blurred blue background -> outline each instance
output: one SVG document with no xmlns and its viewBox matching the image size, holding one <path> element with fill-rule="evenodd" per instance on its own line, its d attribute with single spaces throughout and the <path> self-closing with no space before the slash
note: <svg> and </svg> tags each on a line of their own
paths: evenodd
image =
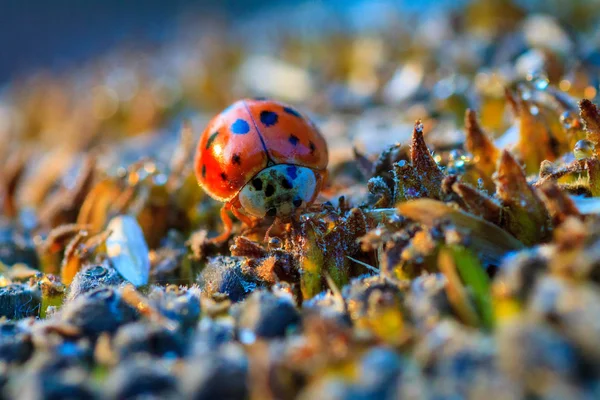
<svg viewBox="0 0 600 400">
<path fill-rule="evenodd" d="M 280 0 L 80 0 L 0 0 L 0 83 L 18 75 L 22 75 L 38 67 L 51 68 L 55 69 L 84 60 L 125 41 L 154 43 L 167 37 L 180 17 L 186 13 L 195 13 L 199 14 L 218 13 L 241 19 L 246 14 L 282 3 Z"/>
<path fill-rule="evenodd" d="M 376 9 L 378 4 L 392 5 L 403 10 L 421 8 L 431 5 L 439 6 L 443 4 L 456 6 L 468 0 L 423 0 L 416 2 L 405 0 L 78 0 L 0 0 L 0 84 L 14 77 L 26 75 L 39 68 L 59 70 L 86 60 L 113 47 L 127 42 L 153 44 L 167 39 L 184 16 L 195 15 L 200 17 L 215 14 L 235 20 L 263 12 L 284 16 L 288 13 L 275 11 L 288 7 L 305 4 L 317 5 L 342 12 L 360 4 Z"/>
<path fill-rule="evenodd" d="M 402 12 L 446 7 L 457 8 L 473 0 L 245 0 L 0 0 L 0 84 L 18 76 L 23 76 L 40 68 L 57 70 L 77 64 L 124 43 L 153 44 L 163 42 L 178 27 L 182 18 L 192 15 L 203 17 L 215 14 L 234 20 L 239 20 L 253 14 L 267 12 L 273 17 L 280 15 L 284 18 L 289 18 L 291 6 L 306 5 L 316 5 L 342 13 L 361 7 L 354 17 L 367 20 L 391 5 Z M 563 15 L 570 0 L 513 0 L 518 4 L 530 10 L 549 12 L 557 17 Z M 582 2 L 587 1 L 600 4 L 600 0 L 576 0 Z"/>
</svg>

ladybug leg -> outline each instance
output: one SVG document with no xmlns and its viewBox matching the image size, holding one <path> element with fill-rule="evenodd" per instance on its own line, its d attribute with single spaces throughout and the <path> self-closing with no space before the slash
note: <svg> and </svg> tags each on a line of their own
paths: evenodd
<svg viewBox="0 0 600 400">
<path fill-rule="evenodd" d="M 235 216 L 237 218 L 246 225 L 251 228 L 255 226 L 257 221 L 256 220 L 251 218 L 239 211 L 239 209 L 235 207 L 232 207 L 231 210 L 232 212 Z"/>
<path fill-rule="evenodd" d="M 265 235 L 263 241 L 266 243 L 268 243 L 271 236 L 271 232 L 274 227 L 277 222 L 278 224 L 278 220 L 276 217 L 275 219 L 271 225 L 269 227 L 265 233 Z"/>
<path fill-rule="evenodd" d="M 230 237 L 233 227 L 233 223 L 227 212 L 231 207 L 229 203 L 223 205 L 220 211 L 221 220 L 224 226 L 224 231 L 219 235 L 213 238 L 209 239 L 208 243 L 220 244 L 224 243 Z"/>
</svg>

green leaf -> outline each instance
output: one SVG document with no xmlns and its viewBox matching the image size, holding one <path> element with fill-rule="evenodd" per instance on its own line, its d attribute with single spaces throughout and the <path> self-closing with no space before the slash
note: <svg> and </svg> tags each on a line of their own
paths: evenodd
<svg viewBox="0 0 600 400">
<path fill-rule="evenodd" d="M 451 252 L 461 279 L 465 285 L 473 294 L 476 309 L 485 328 L 492 329 L 494 325 L 494 319 L 490 281 L 488 275 L 478 259 L 470 250 L 462 246 L 454 245 L 448 247 Z"/>
</svg>

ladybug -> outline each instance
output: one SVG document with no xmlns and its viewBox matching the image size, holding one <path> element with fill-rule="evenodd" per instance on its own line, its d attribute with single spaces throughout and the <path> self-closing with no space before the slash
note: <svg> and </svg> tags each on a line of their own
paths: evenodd
<svg viewBox="0 0 600 400">
<path fill-rule="evenodd" d="M 240 220 L 250 226 L 263 217 L 289 218 L 299 209 L 305 208 L 314 202 L 327 176 L 328 152 L 326 141 L 312 121 L 290 106 L 276 101 L 259 99 L 244 99 L 234 103 L 211 120 L 199 140 L 195 158 L 195 174 L 200 185 L 212 198 L 225 203 L 221 211 L 221 217 L 225 226 L 225 232 L 212 240 L 218 242 L 228 239 L 233 224 L 226 213 L 228 209 Z"/>
</svg>

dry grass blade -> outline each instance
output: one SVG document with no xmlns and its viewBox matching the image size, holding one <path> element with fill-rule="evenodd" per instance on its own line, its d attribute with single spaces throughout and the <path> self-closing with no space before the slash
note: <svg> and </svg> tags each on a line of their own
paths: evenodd
<svg viewBox="0 0 600 400">
<path fill-rule="evenodd" d="M 429 199 L 418 199 L 398 205 L 397 209 L 401 215 L 428 226 L 432 226 L 446 221 L 454 224 L 457 228 L 470 234 L 470 248 L 480 255 L 485 263 L 498 265 L 507 252 L 518 250 L 523 248 L 523 244 L 518 240 L 507 232 L 493 224 L 480 218 L 462 211 L 458 210 L 447 205 L 442 202 Z"/>
<path fill-rule="evenodd" d="M 113 181 L 107 179 L 99 182 L 91 189 L 81 207 L 77 219 L 77 224 L 89 224 L 95 232 L 103 229 L 110 217 L 109 213 L 114 205 L 116 199 L 122 192 Z"/>
<path fill-rule="evenodd" d="M 412 136 L 410 151 L 410 156 L 412 165 L 415 171 L 420 184 L 426 188 L 430 198 L 440 198 L 441 194 L 441 187 L 444 176 L 431 154 L 425 142 L 423 134 L 423 125 L 419 119 L 415 124 Z"/>
<path fill-rule="evenodd" d="M 600 160 L 596 158 L 592 158 L 585 161 L 585 167 L 588 173 L 588 182 L 590 191 L 592 196 L 596 197 L 600 196 Z"/>
<path fill-rule="evenodd" d="M 353 147 L 354 158 L 357 162 L 357 166 L 360 171 L 364 176 L 364 177 L 368 179 L 372 177 L 374 171 L 374 167 L 375 167 L 374 163 L 358 151 L 356 147 Z"/>
<path fill-rule="evenodd" d="M 549 181 L 539 187 L 539 188 L 543 195 L 542 198 L 553 220 L 554 227 L 565 221 L 569 216 L 578 217 L 582 217 L 574 202 L 569 196 L 554 183 Z"/>
<path fill-rule="evenodd" d="M 167 184 L 168 188 L 171 190 L 175 188 L 186 174 L 184 173 L 189 163 L 194 146 L 192 125 L 189 121 L 185 121 L 181 129 L 179 143 L 176 148 L 170 163 L 170 172 Z"/>
<path fill-rule="evenodd" d="M 583 173 L 586 167 L 586 162 L 590 160 L 575 160 L 569 163 L 561 165 L 560 167 L 557 167 L 551 162 L 547 160 L 541 163 L 540 168 L 539 179 L 532 185 L 535 187 L 541 186 L 550 181 L 555 182 L 566 175 Z"/>
<path fill-rule="evenodd" d="M 379 274 L 380 270 L 366 263 L 349 256 L 347 256 L 345 257 L 356 263 L 363 266 L 370 271 L 374 272 L 375 274 Z"/>
<path fill-rule="evenodd" d="M 0 200 L 2 203 L 2 209 L 5 215 L 11 218 L 16 216 L 18 212 L 16 201 L 16 193 L 17 189 L 25 170 L 27 159 L 27 154 L 23 151 L 19 151 L 8 158 L 8 160 L 0 171 Z"/>
<path fill-rule="evenodd" d="M 543 203 L 533 188 L 528 184 L 524 171 L 511 154 L 505 150 L 501 156 L 495 178 L 497 187 L 497 195 L 506 209 L 506 221 L 503 226 L 524 244 L 531 245 L 547 239 L 549 232 L 549 216 Z"/>
<path fill-rule="evenodd" d="M 477 116 L 475 111 L 468 109 L 465 115 L 465 133 L 466 131 L 465 147 L 473 156 L 473 160 L 477 168 L 481 173 L 481 177 L 491 183 L 490 177 L 495 171 L 499 155 L 499 151 L 487 135 L 481 128 L 477 120 Z"/>
<path fill-rule="evenodd" d="M 95 156 L 89 154 L 86 158 L 81 171 L 73 188 L 71 189 L 64 187 L 58 192 L 48 199 L 46 203 L 39 211 L 39 219 L 42 226 L 56 227 L 62 224 L 75 222 L 80 209 L 92 187 L 95 178 L 96 160 Z"/>
<path fill-rule="evenodd" d="M 485 195 L 480 191 L 469 185 L 459 182 L 452 184 L 452 190 L 458 194 L 468 208 L 468 211 L 486 220 L 496 224 L 500 223 L 502 210 L 500 205 L 493 199 Z"/>
<path fill-rule="evenodd" d="M 136 289 L 132 284 L 128 284 L 123 287 L 121 294 L 122 298 L 125 302 L 133 307 L 143 316 L 147 318 L 151 321 L 161 325 L 170 330 L 173 330 L 177 328 L 177 323 L 166 318 L 139 292 Z"/>
<path fill-rule="evenodd" d="M 531 109 L 538 109 L 538 106 L 519 98 L 520 105 L 518 118 L 519 132 L 519 140 L 517 144 L 517 149 L 519 154 L 525 165 L 525 169 L 528 174 L 532 174 L 537 173 L 541 162 L 547 159 L 552 161 L 558 156 L 552 147 L 553 138 L 548 125 L 539 117 L 539 110 L 534 113 Z"/>
</svg>

